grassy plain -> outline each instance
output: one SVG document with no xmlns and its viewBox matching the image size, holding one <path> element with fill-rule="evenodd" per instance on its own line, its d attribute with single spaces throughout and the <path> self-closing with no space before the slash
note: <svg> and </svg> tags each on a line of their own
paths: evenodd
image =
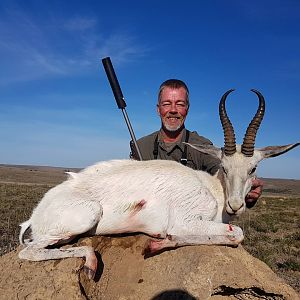
<svg viewBox="0 0 300 300">
<path fill-rule="evenodd" d="M 242 244 L 246 250 L 254 256 L 265 262 L 271 269 L 281 277 L 296 290 L 300 293 L 300 258 L 299 254 L 300 250 L 300 198 L 286 197 L 267 197 L 263 196 L 255 207 L 245 213 L 237 223 L 244 229 L 245 239 Z"/>
<path fill-rule="evenodd" d="M 240 220 L 236 221 L 243 229 L 245 234 L 245 238 L 243 245 L 251 254 L 268 264 L 276 273 L 300 293 L 300 230 L 300 180 L 265 179 L 265 184 L 264 193 L 259 202 L 255 207 L 247 211 Z M 63 181 L 67 176 L 63 173 L 67 169 L 59 168 L 24 166 L 10 166 L 0 165 L 0 256 L 14 249 L 18 244 L 19 224 L 29 218 L 32 210 L 48 189 Z"/>
</svg>

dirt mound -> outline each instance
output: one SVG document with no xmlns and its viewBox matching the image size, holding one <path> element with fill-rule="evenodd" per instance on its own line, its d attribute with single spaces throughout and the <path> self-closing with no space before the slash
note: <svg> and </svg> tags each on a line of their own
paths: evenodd
<svg viewBox="0 0 300 300">
<path fill-rule="evenodd" d="M 124 237 L 96 237 L 83 239 L 77 244 L 86 245 L 93 245 L 99 254 L 98 272 L 95 281 L 90 281 L 81 270 L 84 260 L 73 258 L 54 261 L 38 262 L 21 261 L 17 257 L 18 249 L 1 257 L 0 264 L 2 272 L 0 282 L 0 299 L 122 299 L 137 299 L 141 300 L 148 299 L 156 300 L 161 299 L 210 299 L 214 300 L 239 299 L 247 300 L 256 299 L 278 299 L 294 300 L 299 299 L 299 295 L 289 286 L 276 276 L 267 265 L 251 256 L 240 246 L 236 248 L 213 246 L 196 246 L 184 247 L 164 252 L 158 255 L 144 259 L 141 253 L 148 237 L 141 235 L 135 235 Z"/>
</svg>

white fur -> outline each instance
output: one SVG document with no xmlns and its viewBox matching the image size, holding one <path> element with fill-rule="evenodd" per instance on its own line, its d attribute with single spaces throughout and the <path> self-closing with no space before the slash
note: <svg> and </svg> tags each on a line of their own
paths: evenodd
<svg viewBox="0 0 300 300">
<path fill-rule="evenodd" d="M 259 161 L 267 156 L 263 149 L 255 151 L 253 157 L 245 157 L 240 152 L 240 147 L 234 155 L 229 157 L 223 156 L 220 149 L 209 146 L 205 147 L 193 146 L 200 151 L 207 152 L 221 159 L 221 169 L 214 177 L 203 171 L 195 171 L 176 162 L 161 160 L 144 161 L 124 160 L 117 160 L 101 162 L 89 167 L 78 173 L 69 173 L 69 178 L 64 182 L 48 191 L 33 212 L 29 220 L 21 224 L 20 243 L 23 244 L 23 236 L 27 228 L 31 228 L 32 233 L 31 241 L 25 241 L 26 247 L 19 254 L 20 258 L 35 260 L 56 259 L 66 257 L 77 257 L 86 256 L 86 266 L 92 278 L 96 270 L 97 261 L 92 249 L 86 247 L 63 249 L 44 249 L 49 245 L 63 243 L 70 240 L 77 235 L 87 232 L 98 235 L 131 232 L 142 232 L 154 237 L 159 237 L 163 239 L 151 242 L 149 246 L 150 251 L 154 252 L 166 247 L 193 244 L 219 244 L 236 245 L 243 240 L 243 232 L 239 227 L 224 224 L 232 218 L 229 214 L 238 215 L 245 210 L 245 197 L 251 186 L 251 181 L 255 175 L 249 174 Z"/>
</svg>

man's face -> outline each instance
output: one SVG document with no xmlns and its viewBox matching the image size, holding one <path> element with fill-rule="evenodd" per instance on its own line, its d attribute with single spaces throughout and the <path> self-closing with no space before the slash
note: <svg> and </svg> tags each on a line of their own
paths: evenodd
<svg viewBox="0 0 300 300">
<path fill-rule="evenodd" d="M 166 87 L 162 90 L 160 99 L 157 108 L 158 113 L 161 118 L 163 128 L 168 130 L 172 132 L 176 131 L 182 127 L 188 112 L 187 97 L 186 90 L 183 88 L 176 89 L 168 87 Z"/>
</svg>

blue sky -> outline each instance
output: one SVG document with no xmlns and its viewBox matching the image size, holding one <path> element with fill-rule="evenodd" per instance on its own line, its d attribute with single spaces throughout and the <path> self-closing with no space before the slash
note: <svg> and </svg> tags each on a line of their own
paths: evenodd
<svg viewBox="0 0 300 300">
<path fill-rule="evenodd" d="M 144 1 L 2 1 L 0 3 L 0 141 L 0 163 L 46 165 L 70 167 L 83 167 L 101 160 L 128 157 L 130 137 L 121 112 L 116 105 L 101 62 L 102 57 L 110 56 L 126 100 L 128 113 L 137 138 L 159 129 L 160 122 L 155 109 L 157 91 L 161 82 L 170 78 L 178 78 L 184 80 L 190 88 L 191 107 L 186 124 L 189 129 L 209 138 L 217 145 L 222 146 L 223 136 L 218 117 L 218 102 L 223 93 L 232 87 L 237 90 L 229 96 L 227 109 L 236 131 L 237 141 L 241 142 L 246 128 L 257 108 L 257 97 L 249 90 L 254 87 L 264 94 L 266 101 L 266 114 L 256 139 L 256 147 L 294 143 L 299 141 L 300 93 L 300 1 L 282 1 L 195 1 L 164 1 L 160 0 Z M 261 163 L 258 174 L 264 177 L 295 178 L 300 180 L 300 149 L 296 148 L 287 154 Z"/>
</svg>

